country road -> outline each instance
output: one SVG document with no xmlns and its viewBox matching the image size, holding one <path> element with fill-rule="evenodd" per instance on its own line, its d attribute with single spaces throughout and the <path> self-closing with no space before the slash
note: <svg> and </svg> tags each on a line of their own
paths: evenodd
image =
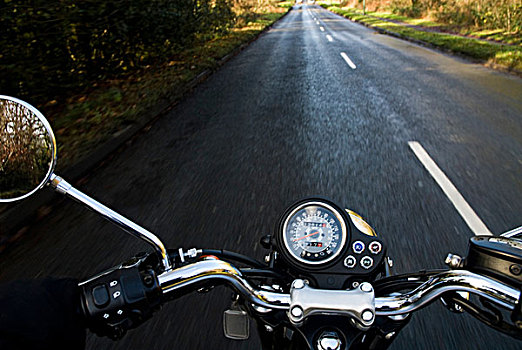
<svg viewBox="0 0 522 350">
<path fill-rule="evenodd" d="M 465 255 L 468 239 L 477 233 L 468 223 L 481 223 L 494 235 L 522 225 L 522 79 L 506 74 L 402 40 L 386 36 L 313 5 L 296 5 L 290 13 L 197 88 L 171 111 L 82 181 L 77 187 L 159 235 L 168 247 L 224 248 L 262 259 L 264 250 L 258 243 L 261 236 L 273 232 L 277 220 L 289 204 L 305 196 L 322 195 L 361 214 L 385 240 L 397 273 L 443 267 L 447 252 Z M 64 201 L 19 243 L 0 256 L 0 281 L 49 275 L 85 278 L 150 248 L 72 201 Z M 238 342 L 223 338 L 222 313 L 228 306 L 231 293 L 222 286 L 209 293 L 186 296 L 165 306 L 155 317 L 117 343 L 88 334 L 87 349 L 259 349 L 259 340 L 253 331 L 248 341 Z M 466 314 L 452 314 L 437 302 L 416 314 L 390 349 L 521 349 L 521 343 L 491 330 Z M 422 147 L 472 208 L 476 217 L 464 217 L 411 148 L 415 140 Z"/>
</svg>

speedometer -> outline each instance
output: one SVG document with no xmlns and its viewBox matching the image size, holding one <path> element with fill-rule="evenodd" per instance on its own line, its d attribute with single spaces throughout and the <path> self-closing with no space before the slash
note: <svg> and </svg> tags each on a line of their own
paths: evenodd
<svg viewBox="0 0 522 350">
<path fill-rule="evenodd" d="M 317 200 L 315 201 L 307 201 L 296 206 L 288 215 L 284 220 L 282 230 L 282 237 L 286 251 L 293 258 L 302 263 L 309 265 L 317 265 L 326 263 L 334 259 L 341 254 L 347 240 L 347 231 L 346 222 L 340 210 L 329 204 L 323 201 Z"/>
</svg>

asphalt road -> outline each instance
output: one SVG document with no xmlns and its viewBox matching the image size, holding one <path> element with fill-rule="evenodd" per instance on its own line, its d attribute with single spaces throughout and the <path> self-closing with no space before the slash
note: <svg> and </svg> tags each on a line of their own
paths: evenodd
<svg viewBox="0 0 522 350">
<path fill-rule="evenodd" d="M 408 141 L 419 141 L 491 231 L 497 234 L 522 224 L 522 80 L 408 42 L 385 36 L 314 6 L 298 6 L 259 39 L 194 90 L 183 102 L 76 186 L 159 235 L 169 247 L 194 247 L 223 248 L 262 258 L 263 250 L 258 243 L 260 237 L 273 231 L 277 218 L 292 201 L 318 193 L 360 213 L 385 239 L 397 273 L 441 267 L 447 252 L 464 254 L 472 231 L 408 146 Z M 25 240 L 2 255 L 0 263 L 1 280 L 50 275 L 88 277 L 149 247 L 79 206 L 67 200 L 30 231 Z M 222 287 L 207 294 L 190 295 L 166 306 L 153 319 L 117 343 L 89 335 L 87 349 L 250 349 L 260 347 L 255 333 L 248 342 L 236 342 L 223 338 L 221 320 L 231 294 Z M 493 331 L 466 315 L 455 315 L 436 304 L 418 312 L 391 349 L 520 349 L 521 343 Z M 340 54 L 344 52 L 355 69 Z"/>
</svg>

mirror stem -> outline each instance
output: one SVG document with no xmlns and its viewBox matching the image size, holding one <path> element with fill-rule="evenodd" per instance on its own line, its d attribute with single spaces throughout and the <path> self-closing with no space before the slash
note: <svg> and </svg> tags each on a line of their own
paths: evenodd
<svg viewBox="0 0 522 350">
<path fill-rule="evenodd" d="M 167 252 L 165 247 L 159 238 L 152 233 L 105 206 L 83 193 L 76 189 L 70 184 L 57 175 L 52 174 L 50 180 L 49 185 L 58 192 L 67 196 L 86 206 L 92 210 L 100 214 L 109 221 L 117 225 L 128 233 L 145 241 L 154 247 L 160 258 L 164 271 L 168 271 L 172 269 Z"/>
</svg>

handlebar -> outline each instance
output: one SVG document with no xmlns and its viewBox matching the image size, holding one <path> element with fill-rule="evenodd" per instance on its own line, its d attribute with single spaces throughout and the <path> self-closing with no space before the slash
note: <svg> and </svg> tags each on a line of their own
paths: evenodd
<svg viewBox="0 0 522 350">
<path fill-rule="evenodd" d="M 376 298 L 375 303 L 377 315 L 398 315 L 411 312 L 424 307 L 432 301 L 437 299 L 443 294 L 450 291 L 469 292 L 488 299 L 509 310 L 513 310 L 520 297 L 521 291 L 485 276 L 481 275 L 465 270 L 450 270 L 438 274 L 434 276 L 413 291 L 401 295 Z"/>
<path fill-rule="evenodd" d="M 220 284 L 227 284 L 233 288 L 255 312 L 266 313 L 274 310 L 287 311 L 288 320 L 298 327 L 308 315 L 318 314 L 343 315 L 351 317 L 356 327 L 362 330 L 369 329 L 377 316 L 387 316 L 406 315 L 423 307 L 450 292 L 470 292 L 510 311 L 515 310 L 521 297 L 521 290 L 491 278 L 465 270 L 454 270 L 419 273 L 417 277 L 410 275 L 406 278 L 409 289 L 414 285 L 420 286 L 404 293 L 389 293 L 385 296 L 375 296 L 375 286 L 381 294 L 380 285 L 363 282 L 356 288 L 349 290 L 329 290 L 312 288 L 303 280 L 294 280 L 288 293 L 284 293 L 283 289 L 272 286 L 264 286 L 254 287 L 237 267 L 226 261 L 213 257 L 207 257 L 201 260 L 187 264 L 179 268 L 166 271 L 158 275 L 151 269 L 144 270 L 139 268 L 145 258 L 137 259 L 129 264 L 124 264 L 79 284 L 82 289 L 82 308 L 91 329 L 96 333 L 118 339 L 129 329 L 137 326 L 149 317 L 162 303 L 197 290 Z"/>
<path fill-rule="evenodd" d="M 196 262 L 177 269 L 166 272 L 158 276 L 158 281 L 163 294 L 168 296 L 172 294 L 176 295 L 188 293 L 187 289 L 192 290 L 200 288 L 206 282 L 212 280 L 214 284 L 222 282 L 228 283 L 247 300 L 254 304 L 265 308 L 276 309 L 288 309 L 290 302 L 290 295 L 261 290 L 257 290 L 251 286 L 249 282 L 244 278 L 239 270 L 229 263 L 222 260 L 212 260 L 214 259 Z"/>
<path fill-rule="evenodd" d="M 420 309 L 447 292 L 454 291 L 469 292 L 487 299 L 509 310 L 513 310 L 520 297 L 520 290 L 490 278 L 465 270 L 451 270 L 438 273 L 432 276 L 424 283 L 417 288 L 409 292 L 394 296 L 375 297 L 375 309 L 376 315 L 397 315 L 409 313 Z M 193 263 L 178 269 L 166 272 L 158 276 L 160 287 L 164 296 L 186 294 L 187 289 L 199 289 L 204 282 L 213 281 L 217 283 L 224 282 L 229 284 L 245 299 L 255 305 L 270 309 L 289 310 L 292 297 L 288 294 L 254 289 L 242 275 L 240 271 L 229 263 L 221 260 L 206 260 Z"/>
</svg>

